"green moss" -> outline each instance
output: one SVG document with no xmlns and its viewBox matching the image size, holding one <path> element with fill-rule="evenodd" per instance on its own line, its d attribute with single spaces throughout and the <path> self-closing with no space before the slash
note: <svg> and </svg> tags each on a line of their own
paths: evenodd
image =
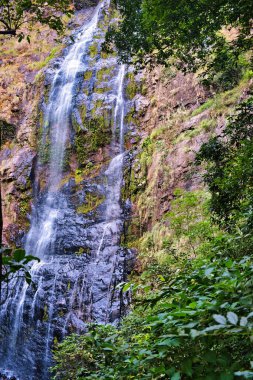
<svg viewBox="0 0 253 380">
<path fill-rule="evenodd" d="M 106 79 L 106 77 L 110 76 L 110 75 L 112 72 L 114 68 L 113 66 L 111 67 L 105 67 L 97 71 L 96 76 L 98 81 L 101 82 Z"/>
<path fill-rule="evenodd" d="M 24 198 L 26 199 L 22 199 L 19 203 L 19 207 L 20 215 L 22 218 L 27 218 L 27 214 L 29 213 L 31 207 L 30 206 L 30 200 L 32 199 L 28 198 Z"/>
<path fill-rule="evenodd" d="M 86 255 L 90 255 L 90 249 L 86 247 L 87 248 L 80 247 L 78 251 L 74 253 L 77 254 L 75 255 L 81 256 L 85 254 Z"/>
<path fill-rule="evenodd" d="M 49 318 L 48 311 L 48 309 L 47 305 L 44 305 L 43 316 L 43 322 L 47 322 Z"/>
<path fill-rule="evenodd" d="M 97 101 L 93 103 L 93 107 L 91 111 L 92 118 L 93 116 L 94 118 L 97 112 L 98 111 L 102 108 L 103 104 L 103 100 L 97 100 Z"/>
<path fill-rule="evenodd" d="M 125 120 L 124 118 L 126 124 L 131 125 L 133 124 L 138 125 L 138 116 L 136 112 L 134 107 L 132 107 L 125 116 Z"/>
<path fill-rule="evenodd" d="M 83 124 L 87 129 L 87 131 L 82 130 L 81 128 L 76 132 L 75 141 L 75 150 L 79 166 L 84 166 L 88 162 L 86 162 L 89 157 L 91 153 L 96 152 L 99 148 L 104 146 L 110 143 L 111 135 L 111 119 L 105 111 L 104 115 L 97 116 L 90 119 L 86 119 Z"/>
<path fill-rule="evenodd" d="M 82 104 L 79 108 L 79 111 L 81 119 L 83 122 L 86 120 L 87 114 L 87 108 L 86 104 Z"/>
<path fill-rule="evenodd" d="M 103 59 L 107 59 L 111 57 L 115 57 L 117 56 L 117 52 L 115 51 L 111 51 L 109 52 L 105 51 L 101 51 L 101 58 Z"/>
<path fill-rule="evenodd" d="M 195 116 L 202 113 L 203 112 L 207 109 L 211 108 L 214 104 L 214 99 L 208 99 L 205 103 L 200 106 L 192 112 L 192 116 Z"/>
<path fill-rule="evenodd" d="M 75 171 L 74 177 L 75 179 L 75 183 L 78 184 L 82 182 L 83 180 L 82 170 L 78 169 Z"/>
<path fill-rule="evenodd" d="M 94 92 L 100 94 L 104 94 L 104 93 L 112 91 L 112 88 L 110 87 L 107 86 L 103 87 L 98 87 L 94 89 Z"/>
<path fill-rule="evenodd" d="M 94 73 L 90 70 L 87 70 L 84 75 L 84 80 L 87 81 L 91 79 L 93 74 Z"/>
<path fill-rule="evenodd" d="M 45 142 L 40 141 L 39 146 L 39 156 L 40 162 L 44 165 L 48 163 L 49 163 L 50 157 L 51 147 L 51 143 L 48 135 L 47 134 L 45 141 Z"/>
<path fill-rule="evenodd" d="M 87 193 L 85 203 L 77 208 L 77 213 L 84 214 L 85 214 L 94 210 L 105 201 L 105 197 L 97 194 Z"/>
<path fill-rule="evenodd" d="M 206 120 L 202 120 L 201 123 L 200 123 L 198 128 L 202 130 L 206 130 L 204 131 L 209 132 L 216 126 L 216 120 L 212 119 L 204 119 Z"/>
<path fill-rule="evenodd" d="M 46 66 L 47 66 L 50 61 L 54 58 L 55 58 L 57 54 L 61 51 L 62 47 L 62 45 L 57 45 L 59 46 L 54 47 L 51 51 L 49 55 L 42 61 L 36 62 L 34 62 L 29 65 L 28 64 L 29 69 L 34 70 L 40 70 Z"/>
<path fill-rule="evenodd" d="M 128 73 L 128 83 L 126 88 L 126 92 L 127 96 L 131 101 L 139 91 L 140 93 L 140 89 L 135 79 L 134 73 Z"/>
<path fill-rule="evenodd" d="M 70 168 L 70 163 L 72 152 L 72 147 L 70 143 L 69 144 L 66 148 L 65 150 L 64 159 L 62 165 L 62 170 L 65 172 L 69 170 Z"/>
<path fill-rule="evenodd" d="M 95 58 L 98 54 L 98 45 L 99 44 L 95 43 L 91 45 L 89 49 L 90 56 L 91 58 Z"/>
</svg>

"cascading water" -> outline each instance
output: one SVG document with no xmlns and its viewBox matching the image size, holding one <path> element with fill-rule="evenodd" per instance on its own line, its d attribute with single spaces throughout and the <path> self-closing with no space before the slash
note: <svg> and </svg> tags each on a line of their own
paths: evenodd
<svg viewBox="0 0 253 380">
<path fill-rule="evenodd" d="M 37 256 L 42 260 L 32 266 L 33 287 L 20 280 L 16 284 L 16 293 L 7 303 L 0 313 L 0 336 L 1 340 L 0 355 L 0 367 L 9 372 L 13 371 L 20 380 L 44 380 L 49 378 L 49 367 L 51 363 L 51 349 L 53 341 L 62 339 L 66 334 L 72 331 L 85 332 L 87 322 L 112 323 L 118 320 L 127 307 L 128 300 L 117 289 L 116 285 L 125 280 L 131 258 L 131 252 L 119 246 L 123 231 L 124 211 L 121 202 L 121 190 L 123 179 L 124 155 L 124 120 L 126 109 L 126 102 L 124 98 L 124 80 L 126 73 L 126 66 L 118 65 L 115 57 L 103 59 L 99 54 L 93 59 L 89 56 L 90 48 L 95 36 L 101 45 L 104 36 L 98 26 L 109 6 L 109 2 L 104 0 L 96 8 L 91 20 L 82 28 L 73 44 L 54 72 L 48 103 L 45 108 L 41 143 L 45 145 L 49 135 L 51 144 L 47 184 L 45 189 L 36 190 L 30 230 L 26 239 L 25 249 L 29 253 Z M 74 179 L 70 179 L 64 184 L 66 149 L 69 142 L 73 140 L 72 114 L 78 115 L 77 106 L 79 97 L 85 104 L 89 118 L 94 111 L 94 102 L 98 100 L 103 103 L 106 110 L 111 110 L 110 123 L 112 127 L 112 135 L 110 151 L 113 156 L 106 170 L 102 170 L 93 180 L 84 180 L 77 186 Z M 109 65 L 112 67 L 112 77 L 107 80 L 111 88 L 103 93 L 103 102 L 93 90 L 98 70 Z M 88 202 L 88 197 L 92 192 L 99 193 L 102 199 L 96 210 L 80 214 L 72 198 L 78 198 L 79 203 Z M 80 80 L 91 66 L 93 75 L 85 85 L 87 89 L 85 99 L 80 92 Z M 37 178 L 46 170 L 40 159 L 37 169 Z"/>
</svg>

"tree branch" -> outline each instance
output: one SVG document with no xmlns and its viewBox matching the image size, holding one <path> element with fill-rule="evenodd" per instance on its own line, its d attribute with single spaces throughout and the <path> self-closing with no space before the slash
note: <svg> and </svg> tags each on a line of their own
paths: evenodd
<svg viewBox="0 0 253 380">
<path fill-rule="evenodd" d="M 0 30 L 0 34 L 5 35 L 14 35 L 15 37 L 16 33 L 16 30 Z"/>
</svg>

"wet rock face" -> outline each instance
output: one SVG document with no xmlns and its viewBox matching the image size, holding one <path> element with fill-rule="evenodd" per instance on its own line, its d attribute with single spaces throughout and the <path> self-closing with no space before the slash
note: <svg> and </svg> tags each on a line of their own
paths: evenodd
<svg viewBox="0 0 253 380">
<path fill-rule="evenodd" d="M 79 10 L 83 9 L 83 8 L 96 6 L 98 4 L 99 0 L 75 0 L 74 3 L 76 9 Z"/>
<path fill-rule="evenodd" d="M 17 157 L 17 166 L 15 170 L 6 166 L 10 176 L 16 175 L 15 181 L 24 186 L 22 179 L 23 173 L 31 178 L 35 192 L 31 216 L 31 227 L 24 241 L 27 252 L 40 257 L 41 262 L 34 265 L 32 269 L 33 284 L 29 286 L 21 279 L 11 284 L 14 291 L 8 301 L 0 311 L 0 364 L 6 369 L 12 370 L 21 380 L 46 380 L 50 378 L 48 369 L 52 362 L 51 350 L 53 343 L 63 339 L 65 335 L 74 332 L 85 333 L 88 322 L 117 324 L 121 316 L 126 313 L 129 303 L 129 294 L 123 292 L 116 286 L 126 280 L 133 266 L 134 256 L 132 251 L 123 247 L 121 243 L 124 230 L 124 224 L 129 215 L 131 205 L 126 201 L 122 201 L 121 192 L 124 183 L 123 172 L 129 161 L 129 153 L 124 150 L 124 134 L 128 134 L 128 125 L 125 120 L 126 115 L 133 106 L 133 102 L 126 97 L 126 82 L 127 68 L 119 65 L 115 56 L 104 56 L 101 51 L 104 34 L 103 17 L 109 11 L 106 6 L 107 2 L 100 2 L 101 11 L 97 13 L 96 23 L 92 19 L 88 30 L 84 29 L 77 36 L 76 43 L 70 45 L 48 70 L 46 74 L 46 84 L 49 93 L 42 103 L 43 122 L 38 133 L 40 149 L 36 166 L 34 155 L 23 146 Z"/>
<path fill-rule="evenodd" d="M 14 147 L 6 148 L 0 152 L 0 167 L 2 187 L 2 193 L 4 216 L 4 224 L 3 228 L 4 234 L 4 242 L 7 244 L 12 244 L 21 245 L 21 239 L 24 234 L 25 226 L 27 222 L 27 213 L 29 212 L 30 204 L 32 197 L 31 183 L 32 179 L 32 172 L 36 156 L 36 152 L 27 145 L 22 146 L 14 145 Z"/>
</svg>

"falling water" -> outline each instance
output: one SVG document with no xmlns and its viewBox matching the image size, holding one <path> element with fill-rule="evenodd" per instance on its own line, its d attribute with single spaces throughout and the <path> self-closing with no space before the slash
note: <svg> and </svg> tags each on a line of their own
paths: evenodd
<svg viewBox="0 0 253 380">
<path fill-rule="evenodd" d="M 22 380 L 46 380 L 50 378 L 48 369 L 52 362 L 51 349 L 54 340 L 60 340 L 71 331 L 85 332 L 87 322 L 108 323 L 116 323 L 127 306 L 127 299 L 121 295 L 116 288 L 116 284 L 125 280 L 127 273 L 128 261 L 131 257 L 131 252 L 121 247 L 120 242 L 123 231 L 124 213 L 121 197 L 125 154 L 124 145 L 126 102 L 124 98 L 124 85 L 127 69 L 124 65 L 118 65 L 116 57 L 102 59 L 99 54 L 92 60 L 89 56 L 89 50 L 95 36 L 100 45 L 103 41 L 103 32 L 99 28 L 99 23 L 108 9 L 109 1 L 103 0 L 96 8 L 91 19 L 78 33 L 76 40 L 58 66 L 54 73 L 48 103 L 45 109 L 42 133 L 42 146 L 49 134 L 51 143 L 47 185 L 45 189 L 37 192 L 35 196 L 30 230 L 27 235 L 25 248 L 28 253 L 39 257 L 42 261 L 33 265 L 31 272 L 34 286 L 28 286 L 23 280 L 16 284 L 17 292 L 6 304 L 0 314 L 0 366 L 9 374 L 13 372 Z M 79 97 L 84 102 L 90 116 L 97 97 L 109 109 L 113 110 L 111 115 L 112 135 L 110 164 L 93 180 L 83 180 L 78 188 L 72 179 L 65 186 L 61 185 L 64 175 L 64 163 L 66 159 L 66 147 L 73 139 L 72 115 L 76 112 Z M 95 210 L 83 215 L 77 212 L 72 196 L 74 191 L 80 202 L 87 202 L 87 196 L 92 190 L 104 196 L 104 201 Z M 100 99 L 98 94 L 88 93 L 96 84 L 96 71 L 108 65 L 112 67 L 112 77 L 108 79 L 111 89 Z M 84 97 L 80 92 L 80 81 L 87 69 L 91 69 L 94 75 L 86 85 L 88 94 Z M 38 177 L 46 166 L 39 162 L 37 169 Z"/>
<path fill-rule="evenodd" d="M 85 69 L 83 62 L 83 56 L 93 38 L 93 35 L 96 30 L 99 18 L 100 11 L 104 4 L 102 1 L 97 8 L 92 19 L 77 36 L 77 40 L 68 53 L 60 68 L 55 74 L 50 95 L 49 102 L 46 112 L 43 131 L 50 127 L 51 135 L 51 144 L 49 185 L 48 192 L 43 208 L 43 217 L 40 221 L 40 225 L 32 225 L 27 238 L 26 247 L 27 252 L 31 252 L 38 257 L 44 257 L 48 252 L 49 246 L 53 244 L 54 230 L 54 223 L 56 219 L 61 217 L 60 212 L 60 205 L 58 201 L 58 195 L 57 188 L 62 178 L 63 164 L 65 155 L 66 143 L 69 131 L 69 127 L 70 112 L 72 108 L 72 99 L 74 94 L 75 82 L 77 74 Z M 37 234 L 37 239 L 34 238 Z"/>
<path fill-rule="evenodd" d="M 115 140 L 115 133 L 118 126 L 118 130 L 119 128 L 120 142 L 119 146 L 120 153 L 113 158 L 110 163 L 109 167 L 105 173 L 107 177 L 107 188 L 106 201 L 105 220 L 105 224 L 101 240 L 97 252 L 97 256 L 99 256 L 106 233 L 106 232 L 110 227 L 112 229 L 119 220 L 122 212 L 121 206 L 120 205 L 121 191 L 123 172 L 122 174 L 124 151 L 124 109 L 123 88 L 125 73 L 125 65 L 121 65 L 118 75 L 117 82 L 118 90 L 115 110 L 114 114 L 113 133 L 113 140 Z"/>
</svg>

